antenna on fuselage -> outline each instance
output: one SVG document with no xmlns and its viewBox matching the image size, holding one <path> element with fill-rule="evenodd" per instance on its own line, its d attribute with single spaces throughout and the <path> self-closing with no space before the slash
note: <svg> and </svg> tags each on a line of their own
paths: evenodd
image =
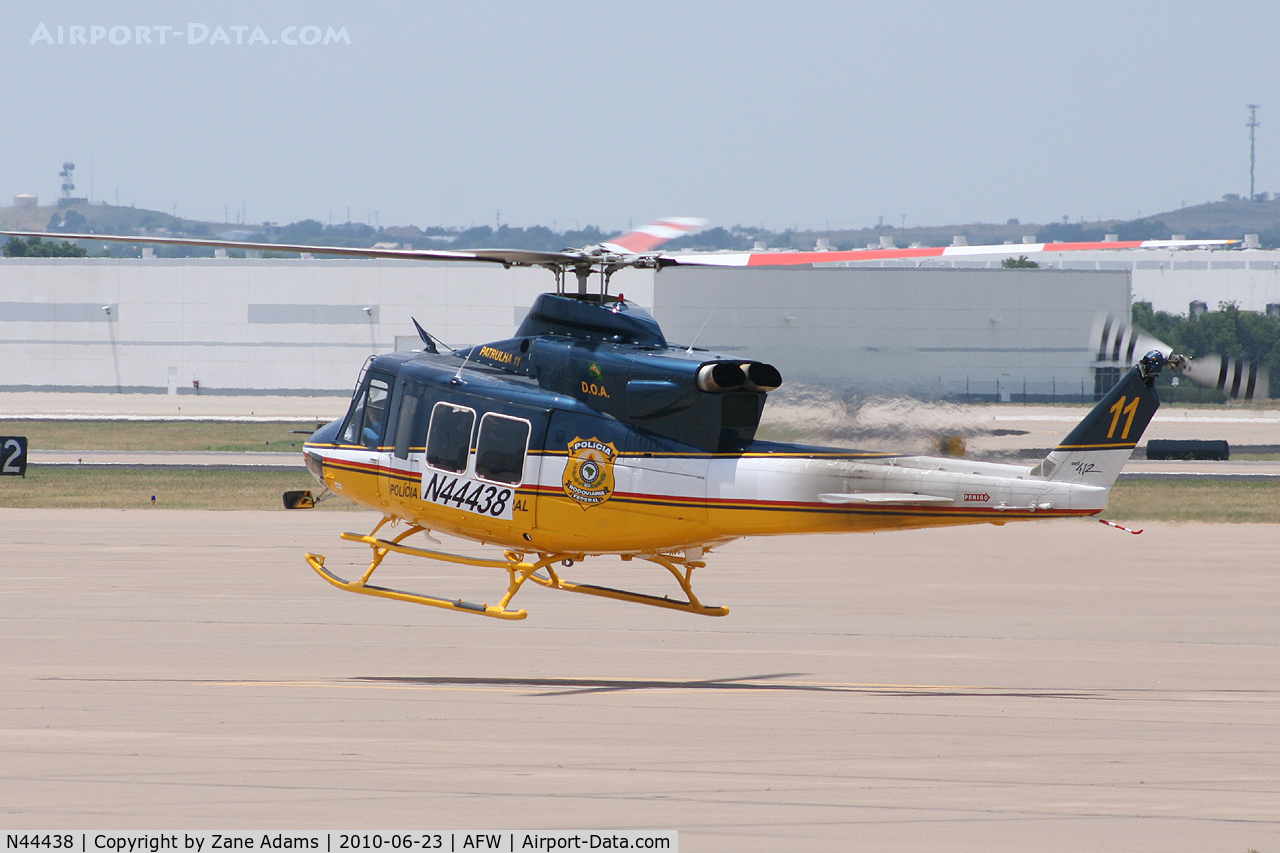
<svg viewBox="0 0 1280 853">
<path fill-rule="evenodd" d="M 424 351 L 433 354 L 438 354 L 439 351 L 436 345 L 436 341 L 418 322 L 416 318 L 410 317 L 421 339 L 424 343 Z"/>
<path fill-rule="evenodd" d="M 692 354 L 694 346 L 709 322 L 714 313 L 714 310 L 712 310 L 702 325 L 695 337 L 686 350 L 687 353 Z"/>
<path fill-rule="evenodd" d="M 456 385 L 461 383 L 460 375 L 467 364 L 472 353 L 475 349 L 474 345 L 467 353 L 455 376 L 450 381 L 450 385 Z"/>
</svg>

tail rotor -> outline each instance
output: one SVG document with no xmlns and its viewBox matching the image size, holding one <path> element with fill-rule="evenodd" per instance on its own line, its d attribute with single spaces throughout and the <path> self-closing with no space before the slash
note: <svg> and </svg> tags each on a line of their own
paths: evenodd
<svg viewBox="0 0 1280 853">
<path fill-rule="evenodd" d="M 1260 405 L 1270 397 L 1269 376 L 1267 368 L 1256 362 L 1215 354 L 1209 354 L 1194 358 L 1171 359 L 1170 365 L 1192 382 L 1223 392 L 1232 401 Z M 1122 315 L 1100 313 L 1094 320 L 1091 348 L 1095 358 L 1095 367 L 1125 370 L 1132 366 L 1140 355 L 1151 350 L 1157 350 L 1169 356 L 1173 348 L 1142 329 L 1133 325 Z"/>
</svg>

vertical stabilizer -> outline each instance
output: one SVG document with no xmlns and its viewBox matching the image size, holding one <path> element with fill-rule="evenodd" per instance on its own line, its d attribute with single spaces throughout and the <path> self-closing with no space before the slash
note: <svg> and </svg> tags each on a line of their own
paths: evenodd
<svg viewBox="0 0 1280 853">
<path fill-rule="evenodd" d="M 1109 488 L 1115 481 L 1159 406 L 1159 398 L 1152 386 L 1167 360 L 1159 351 L 1153 351 L 1143 358 L 1140 364 L 1132 368 L 1047 457 L 1032 472 L 1051 481 L 1104 487 Z"/>
</svg>

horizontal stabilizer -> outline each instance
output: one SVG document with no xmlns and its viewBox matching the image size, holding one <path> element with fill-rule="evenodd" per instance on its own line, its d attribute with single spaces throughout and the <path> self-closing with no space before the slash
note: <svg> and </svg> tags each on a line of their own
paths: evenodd
<svg viewBox="0 0 1280 853">
<path fill-rule="evenodd" d="M 831 504 L 883 503 L 912 504 L 926 504 L 953 503 L 954 499 L 940 496 L 905 493 L 829 493 L 818 495 L 820 502 Z"/>
</svg>

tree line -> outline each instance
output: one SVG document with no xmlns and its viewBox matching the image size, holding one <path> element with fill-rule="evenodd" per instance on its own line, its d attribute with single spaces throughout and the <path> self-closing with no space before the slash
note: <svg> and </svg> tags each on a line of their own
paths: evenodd
<svg viewBox="0 0 1280 853">
<path fill-rule="evenodd" d="M 55 242 L 46 242 L 38 237 L 29 238 L 25 241 L 16 237 L 12 237 L 3 247 L 3 253 L 5 257 L 69 257 L 73 258 L 84 257 L 88 255 L 88 251 L 67 241 Z"/>
</svg>

